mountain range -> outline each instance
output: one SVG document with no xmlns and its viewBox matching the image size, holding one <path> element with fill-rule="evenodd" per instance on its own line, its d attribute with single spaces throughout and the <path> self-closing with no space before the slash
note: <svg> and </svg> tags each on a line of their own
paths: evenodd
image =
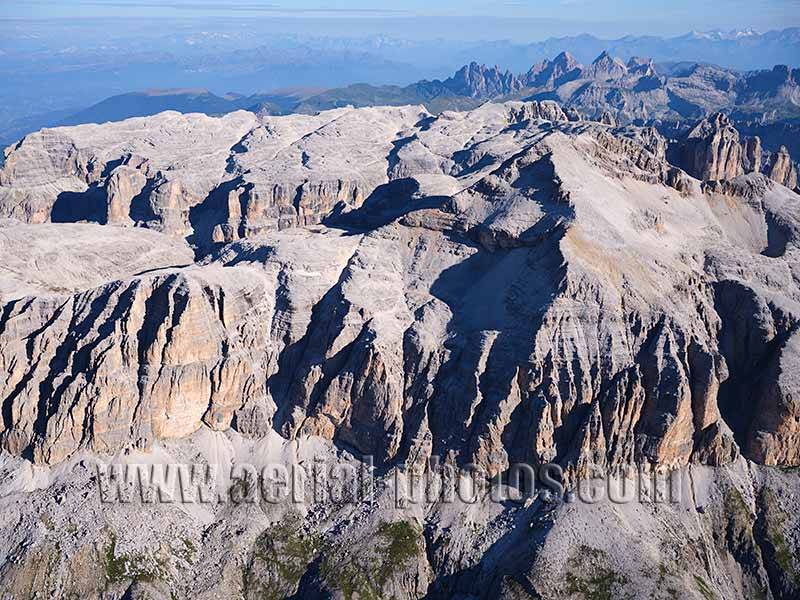
<svg viewBox="0 0 800 600">
<path fill-rule="evenodd" d="M 219 117 L 170 111 L 116 122 L 44 129 L 8 149 L 0 178 L 0 520 L 0 589 L 10 598 L 152 599 L 281 598 L 537 600 L 658 598 L 795 600 L 800 593 L 800 212 L 796 169 L 785 151 L 771 152 L 738 131 L 728 115 L 715 112 L 669 140 L 653 128 L 577 118 L 552 100 L 487 102 L 472 110 L 433 113 L 420 106 L 351 108 L 277 116 L 238 110 Z M 534 67 L 524 79 L 558 89 L 591 76 L 592 82 L 652 78 L 650 62 L 625 63 L 606 56 L 582 68 L 566 57 Z M 330 496 L 300 478 L 299 494 L 267 495 L 278 468 L 310 467 L 341 473 L 373 473 L 375 482 L 348 488 L 345 476 L 332 476 Z M 210 501 L 164 493 L 155 476 L 172 465 L 219 470 Z M 467 94 L 517 93 L 519 77 L 468 67 L 444 87 Z M 558 488 L 533 487 L 512 477 L 520 467 L 558 469 Z M 456 494 L 473 477 L 478 494 Z M 413 477 L 443 474 L 428 485 Z"/>
<path fill-rule="evenodd" d="M 445 80 L 424 80 L 404 87 L 361 84 L 323 91 L 301 90 L 262 95 L 229 94 L 218 96 L 205 90 L 160 90 L 116 96 L 65 118 L 61 116 L 50 125 L 70 125 L 93 122 L 100 123 L 172 110 L 218 115 L 242 109 L 261 114 L 312 113 L 339 107 L 422 105 L 434 113 L 475 108 L 485 101 L 524 100 L 556 100 L 576 118 L 607 119 L 616 124 L 653 125 L 666 135 L 685 130 L 698 119 L 719 111 L 727 113 L 745 134 L 761 137 L 767 149 L 777 151 L 784 145 L 793 156 L 800 156 L 800 69 L 779 65 L 767 70 L 741 72 L 703 63 L 656 63 L 650 58 L 633 57 L 626 62 L 604 50 L 590 64 L 582 64 L 569 52 L 563 51 L 554 58 L 540 61 L 520 74 L 472 62 Z"/>
<path fill-rule="evenodd" d="M 602 14 L 606 32 L 634 22 L 622 2 L 605 11 L 572 0 L 554 2 L 535 17 L 428 17 L 406 13 L 412 2 L 375 11 L 201 2 L 80 2 L 74 13 L 120 12 L 132 18 L 3 19 L 0 45 L 0 215 L 0 600 L 637 600 L 799 600 L 800 596 L 800 52 L 800 29 L 691 32 L 677 37 L 576 35 L 531 42 L 546 23 L 550 34 L 581 31 L 584 18 Z M 646 10 L 705 24 L 711 4 Z M 775 2 L 757 21 L 793 23 L 792 2 Z M 37 1 L 0 8 L 45 14 L 57 5 Z M 182 18 L 135 18 L 136 11 L 188 15 Z M 533 14 L 520 5 L 495 10 L 496 15 Z M 666 22 L 639 26 L 666 31 Z"/>
<path fill-rule="evenodd" d="M 359 86 L 329 91 L 307 100 L 298 106 L 299 111 L 327 108 L 344 103 L 359 105 L 364 103 L 393 104 L 399 97 L 403 102 L 445 104 L 451 99 L 464 98 L 480 101 L 505 98 L 556 99 L 566 108 L 575 108 L 591 118 L 596 118 L 607 112 L 620 122 L 677 121 L 696 118 L 722 109 L 739 119 L 760 118 L 763 122 L 800 118 L 800 70 L 779 64 L 771 69 L 741 73 L 712 65 L 697 63 L 677 63 L 657 64 L 650 58 L 633 57 L 626 62 L 604 50 L 588 65 L 581 64 L 569 52 L 562 52 L 552 60 L 544 60 L 532 66 L 527 72 L 518 75 L 509 71 L 472 62 L 444 81 L 420 82 L 404 88 Z"/>
<path fill-rule="evenodd" d="M 0 75 L 6 84 L 0 88 L 0 144 L 8 144 L 41 127 L 55 125 L 61 120 L 109 97 L 152 88 L 207 89 L 219 97 L 234 89 L 242 95 L 271 94 L 278 88 L 338 87 L 359 83 L 404 86 L 421 79 L 443 79 L 459 66 L 472 62 L 501 65 L 515 73 L 524 73 L 533 65 L 567 50 L 585 65 L 605 50 L 627 62 L 634 56 L 650 56 L 656 63 L 685 61 L 712 64 L 742 71 L 771 68 L 774 64 L 800 65 L 800 30 L 795 28 L 759 33 L 751 31 L 691 33 L 677 37 L 633 36 L 609 40 L 586 34 L 527 43 L 504 41 L 413 39 L 385 36 L 300 35 L 264 29 L 266 21 L 208 23 L 201 29 L 184 22 L 165 22 L 156 27 L 132 20 L 122 31 L 115 22 L 43 20 L 8 23 L 0 40 Z"/>
</svg>

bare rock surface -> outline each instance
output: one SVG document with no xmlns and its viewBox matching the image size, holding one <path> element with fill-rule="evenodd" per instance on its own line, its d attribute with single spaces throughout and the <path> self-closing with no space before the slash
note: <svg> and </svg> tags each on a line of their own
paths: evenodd
<svg viewBox="0 0 800 600">
<path fill-rule="evenodd" d="M 373 455 L 381 463 L 434 455 L 480 464 L 499 474 L 515 461 L 563 461 L 577 470 L 586 462 L 685 465 L 696 456 L 713 463 L 730 458 L 734 435 L 748 457 L 774 465 L 797 462 L 792 395 L 780 364 L 799 313 L 793 277 L 798 217 L 797 195 L 755 173 L 742 178 L 738 134 L 722 114 L 698 125 L 690 136 L 694 175 L 720 184 L 701 188 L 667 162 L 667 143 L 656 131 L 569 121 L 555 103 L 488 104 L 472 112 L 431 116 L 418 107 L 342 109 L 313 116 L 266 117 L 259 123 L 237 112 L 220 119 L 171 114 L 111 126 L 115 147 L 101 146 L 112 133 L 71 127 L 56 136 L 89 136 L 75 144 L 112 163 L 118 147 L 134 152 L 141 167 L 115 166 L 103 185 L 110 190 L 109 207 L 131 196 L 130 172 L 150 172 L 166 159 L 155 141 L 152 159 L 140 147 L 169 126 L 220 143 L 168 175 L 170 189 L 210 188 L 210 165 L 224 166 L 224 181 L 189 211 L 190 239 L 215 250 L 197 265 L 160 257 L 165 268 L 133 269 L 71 295 L 37 295 L 7 303 L 2 314 L 0 363 L 5 373 L 3 443 L 10 451 L 53 464 L 86 447 L 102 452 L 187 435 L 204 425 L 221 430 L 234 426 L 255 437 L 272 427 L 287 438 L 317 434 Z M 745 380 L 775 346 L 776 367 L 743 395 L 729 381 Z M 27 182 L 21 160 L 38 141 L 32 139 L 11 156 L 4 181 Z M 141 229 L 54 224 L 41 227 L 94 227 L 124 239 L 158 235 Z M 741 296 L 749 297 L 759 325 L 753 332 L 740 322 Z M 738 423 L 739 408 L 766 401 L 759 420 Z M 157 214 L 168 214 L 157 191 L 149 203 Z M 22 261 L 31 250 L 11 245 Z"/>
<path fill-rule="evenodd" d="M 798 188 L 798 178 L 796 168 L 785 146 L 782 146 L 779 150 L 771 159 L 769 167 L 769 175 L 771 179 L 791 189 Z"/>
<path fill-rule="evenodd" d="M 183 234 L 189 229 L 188 210 L 204 199 L 223 177 L 230 149 L 255 125 L 256 117 L 251 113 L 240 111 L 218 118 L 198 114 L 162 113 L 155 117 L 137 118 L 115 123 L 46 129 L 28 136 L 17 144 L 8 155 L 0 175 L 0 203 L 3 215 L 35 223 L 48 221 L 117 220 L 125 213 L 127 203 L 139 199 L 128 210 L 131 217 L 168 233 Z M 146 179 L 149 193 L 136 199 L 142 187 L 141 176 Z M 121 166 L 136 170 L 141 174 L 132 180 L 130 170 L 125 174 Z M 107 185 L 110 201 L 105 203 Z"/>
<path fill-rule="evenodd" d="M 4 303 L 27 296 L 60 295 L 82 291 L 100 286 L 110 281 L 129 278 L 164 269 L 186 267 L 194 262 L 194 252 L 184 241 L 152 231 L 127 229 L 113 229 L 92 224 L 52 224 L 30 225 L 11 219 L 0 220 L 0 254 L 4 257 L 0 269 L 0 300 Z"/>
<path fill-rule="evenodd" d="M 397 512 L 381 501 L 349 516 L 332 505 L 324 520 L 302 515 L 304 542 L 272 528 L 283 516 L 262 505 L 249 526 L 245 513 L 160 509 L 165 527 L 185 527 L 226 574 L 218 578 L 162 576 L 191 597 L 228 596 L 278 585 L 282 594 L 346 594 L 346 581 L 360 581 L 345 565 L 379 563 L 397 533 L 405 542 L 399 568 L 373 572 L 358 597 L 466 597 L 483 581 L 479 597 L 562 597 L 588 590 L 580 574 L 593 567 L 611 572 L 614 594 L 653 594 L 627 550 L 611 555 L 610 543 L 626 547 L 640 530 L 655 536 L 635 546 L 679 593 L 740 598 L 766 590 L 776 598 L 792 598 L 798 587 L 779 572 L 796 566 L 797 536 L 774 538 L 796 521 L 796 490 L 773 499 L 764 489 L 790 490 L 800 464 L 797 379 L 799 307 L 800 196 L 760 172 L 743 173 L 747 149 L 722 115 L 697 125 L 688 174 L 670 162 L 670 144 L 653 129 L 570 120 L 555 102 L 511 102 L 433 116 L 419 107 L 341 109 L 312 116 L 264 117 L 235 113 L 219 119 L 170 113 L 103 126 L 84 126 L 39 133 L 12 152 L 0 178 L 1 210 L 32 223 L 4 220 L 0 233 L 6 255 L 0 320 L 0 438 L 10 480 L 45 499 L 54 481 L 83 486 L 82 457 L 127 456 L 168 461 L 164 448 L 179 455 L 289 460 L 291 451 L 336 462 L 371 455 L 382 474 L 436 460 L 452 466 L 477 465 L 494 479 L 516 464 L 561 464 L 569 487 L 594 468 L 614 475 L 639 467 L 697 473 L 684 509 L 554 507 L 443 507 L 435 502 Z M 51 222 L 68 187 L 70 203 L 96 199 L 108 225 Z M 289 572 L 270 565 L 257 538 L 265 536 L 304 552 Z M 110 578 L 111 597 L 157 597 L 165 591 L 153 582 Z M 6 585 L 27 585 L 35 566 L 6 569 Z M 726 493 L 734 487 L 743 515 L 731 525 Z M 697 542 L 697 551 L 676 549 L 671 531 L 681 531 Z M 600 545 L 582 539 L 612 526 L 615 533 Z M 91 537 L 101 548 L 111 540 L 98 526 Z M 13 531 L 2 538 L 5 549 L 20 544 Z M 566 547 L 579 541 L 589 549 L 578 556 Z M 605 61 L 605 73 L 617 77 L 618 63 Z M 141 220 L 133 208 L 143 203 L 151 213 Z M 30 514 L 18 506 L 18 518 L 30 526 Z M 119 532 L 121 515 L 105 514 Z M 161 531 L 140 537 L 161 543 Z M 197 153 L 179 152 L 196 140 Z M 701 482 L 709 497 L 698 501 Z"/>
<path fill-rule="evenodd" d="M 687 135 L 684 160 L 688 167 L 688 172 L 699 179 L 713 181 L 731 179 L 743 173 L 742 168 L 741 148 L 739 142 L 739 134 L 727 116 L 720 112 L 698 123 Z"/>
<path fill-rule="evenodd" d="M 487 498 L 422 501 L 410 497 L 399 503 L 392 487 L 394 471 L 377 477 L 369 497 L 336 503 L 316 500 L 306 490 L 299 501 L 266 502 L 244 496 L 237 479 L 221 485 L 223 501 L 156 502 L 154 492 L 142 495 L 133 477 L 116 487 L 107 474 L 141 466 L 154 469 L 179 464 L 215 465 L 220 468 L 320 462 L 327 465 L 359 466 L 355 458 L 314 437 L 290 443 L 274 434 L 250 441 L 233 432 L 212 432 L 205 427 L 186 439 L 167 442 L 147 453 L 134 451 L 117 457 L 111 467 L 94 455 L 84 452 L 59 466 L 31 469 L 28 462 L 0 452 L 0 522 L 0 592 L 3 598 L 78 597 L 86 599 L 280 597 L 529 599 L 662 597 L 748 599 L 762 596 L 791 600 L 798 592 L 798 474 L 757 466 L 742 459 L 718 468 L 691 466 L 673 473 L 669 487 L 650 488 L 641 499 L 632 497 L 620 478 L 609 480 L 607 493 L 594 482 L 570 491 L 569 502 L 541 497 L 498 503 Z M 344 485 L 339 491 L 348 499 L 353 490 Z"/>
</svg>

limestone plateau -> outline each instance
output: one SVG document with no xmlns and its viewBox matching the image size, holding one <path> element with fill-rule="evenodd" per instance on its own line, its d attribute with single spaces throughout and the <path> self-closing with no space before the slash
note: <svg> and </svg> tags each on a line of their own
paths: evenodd
<svg viewBox="0 0 800 600">
<path fill-rule="evenodd" d="M 171 112 L 114 123 L 41 130 L 7 149 L 0 177 L 0 397 L 0 522 L 0 597 L 161 598 L 797 598 L 800 593 L 800 374 L 800 207 L 796 169 L 788 151 L 766 152 L 758 138 L 744 137 L 722 113 L 705 118 L 678 139 L 667 139 L 652 128 L 618 127 L 612 114 L 590 122 L 550 101 L 512 102 L 432 115 L 419 106 L 332 109 L 315 115 L 261 116 L 239 110 L 219 118 Z M 615 477 L 640 464 L 689 474 L 680 504 L 524 502 L 395 506 L 381 493 L 374 502 L 204 506 L 101 503 L 92 465 L 111 456 L 136 462 L 310 460 L 356 463 L 369 454 L 382 474 L 430 461 L 479 466 L 498 479 L 514 464 L 561 464 L 568 488 L 595 466 Z M 590 67 L 603 77 L 632 69 L 608 57 Z"/>
</svg>

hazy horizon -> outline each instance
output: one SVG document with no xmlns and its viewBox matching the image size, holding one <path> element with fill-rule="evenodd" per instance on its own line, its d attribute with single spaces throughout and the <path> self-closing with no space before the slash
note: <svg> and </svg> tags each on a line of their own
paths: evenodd
<svg viewBox="0 0 800 600">
<path fill-rule="evenodd" d="M 148 0 L 121 1 L 83 0 L 74 3 L 63 0 L 2 0 L 0 4 L 0 20 L 11 20 L 113 19 L 124 18 L 122 29 L 133 19 L 147 20 L 156 28 L 165 21 L 205 22 L 212 27 L 221 20 L 240 20 L 252 24 L 255 20 L 262 27 L 298 34 L 351 36 L 403 34 L 407 39 L 502 40 L 521 42 L 587 33 L 596 36 L 616 38 L 631 35 L 677 36 L 692 31 L 754 29 L 761 32 L 800 25 L 800 2 L 770 0 L 755 2 L 688 1 L 644 3 L 628 0 L 613 3 L 578 0 L 548 0 L 541 2 L 512 1 L 496 4 L 486 2 L 445 0 L 434 4 L 417 0 L 406 1 L 401 9 L 388 2 L 380 4 L 358 0 L 330 3 L 302 0 L 292 3 L 291 7 L 272 2 L 246 2 L 224 3 L 208 0 L 177 1 L 158 3 Z"/>
<path fill-rule="evenodd" d="M 567 49 L 582 62 L 589 62 L 606 49 L 626 60 L 636 53 L 660 61 L 700 61 L 740 70 L 771 68 L 776 63 L 800 66 L 800 36 L 789 34 L 789 44 L 779 34 L 761 42 L 756 37 L 727 40 L 681 37 L 693 31 L 755 31 L 782 30 L 800 24 L 798 2 L 740 2 L 600 3 L 580 0 L 512 1 L 497 5 L 474 1 L 429 3 L 413 0 L 401 8 L 359 0 L 326 4 L 303 0 L 288 8 L 276 2 L 221 3 L 204 0 L 145 1 L 63 0 L 0 0 L 0 72 L 5 84 L 0 93 L 0 142 L 6 143 L 40 127 L 54 123 L 110 97 L 149 89 L 204 88 L 219 96 L 231 92 L 247 95 L 291 88 L 335 88 L 357 83 L 404 86 L 424 79 L 445 79 L 461 66 L 474 61 L 521 73 L 543 59 L 550 59 Z"/>
</svg>

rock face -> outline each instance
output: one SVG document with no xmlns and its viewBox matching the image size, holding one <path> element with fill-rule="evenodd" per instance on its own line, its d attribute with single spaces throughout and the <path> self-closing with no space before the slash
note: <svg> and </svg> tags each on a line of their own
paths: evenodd
<svg viewBox="0 0 800 600">
<path fill-rule="evenodd" d="M 797 598 L 798 515 L 800 318 L 800 196 L 763 173 L 776 171 L 777 157 L 763 160 L 757 139 L 741 140 L 723 116 L 699 123 L 690 138 L 693 177 L 674 163 L 687 141 L 671 144 L 655 129 L 571 119 L 554 101 L 484 104 L 472 112 L 431 115 L 420 107 L 343 109 L 311 116 L 261 117 L 236 113 L 220 118 L 168 113 L 146 119 L 41 132 L 18 145 L 0 176 L 0 244 L 0 523 L 0 590 L 13 597 L 149 598 L 316 597 L 473 598 L 658 597 Z M 373 497 L 271 502 L 115 502 L 104 497 L 95 463 L 111 457 L 135 465 L 326 465 L 358 467 L 366 454 L 380 467 Z M 641 469 L 649 480 L 666 472 L 680 481 L 675 502 L 563 502 L 556 499 L 397 502 L 390 481 L 430 461 L 449 467 L 475 465 L 498 483 L 514 464 L 560 463 L 567 489 L 580 492 L 579 478 L 599 468 L 608 484 Z M 221 492 L 255 488 L 243 474 Z"/>
<path fill-rule="evenodd" d="M 624 63 L 619 59 L 611 56 L 607 51 L 603 51 L 590 66 L 582 70 L 581 75 L 584 78 L 602 81 L 616 81 L 628 74 L 628 69 Z"/>
<path fill-rule="evenodd" d="M 474 98 L 488 98 L 509 95 L 517 92 L 523 87 L 522 81 L 509 71 L 502 72 L 497 66 L 492 68 L 473 62 L 456 72 L 454 76 L 444 81 L 444 85 L 453 92 L 459 95 Z"/>
<path fill-rule="evenodd" d="M 687 172 L 704 181 L 724 181 L 733 179 L 742 173 L 762 173 L 774 181 L 790 189 L 796 189 L 798 182 L 796 168 L 785 146 L 774 154 L 763 150 L 761 140 L 758 136 L 744 139 L 740 142 L 739 133 L 727 115 L 718 113 L 700 121 L 671 149 L 675 159 Z"/>
<path fill-rule="evenodd" d="M 686 136 L 683 151 L 683 162 L 691 175 L 704 181 L 715 181 L 732 179 L 743 173 L 742 164 L 742 149 L 739 142 L 739 134 L 727 116 L 721 113 L 717 113 L 699 122 Z"/>
<path fill-rule="evenodd" d="M 745 172 L 761 172 L 762 156 L 763 152 L 760 138 L 756 136 L 753 138 L 748 138 L 743 141 L 742 158 L 743 168 Z"/>
<path fill-rule="evenodd" d="M 106 184 L 107 208 L 106 206 L 105 222 L 115 224 L 126 224 L 131 222 L 130 217 L 133 199 L 141 193 L 147 183 L 147 176 L 139 170 L 125 165 L 120 165 L 111 172 Z"/>
<path fill-rule="evenodd" d="M 581 66 L 571 54 L 567 52 L 562 52 L 552 61 L 546 60 L 533 66 L 528 72 L 524 79 L 527 87 L 544 88 L 554 88 L 575 79 L 579 78 L 581 74 Z"/>
<path fill-rule="evenodd" d="M 107 223 L 145 223 L 213 251 L 189 266 L 166 254 L 156 266 L 109 276 L 108 280 L 13 297 L 0 308 L 0 357 L 3 448 L 42 463 L 59 463 L 84 448 L 103 453 L 189 435 L 202 427 L 260 438 L 272 429 L 289 439 L 318 435 L 390 464 L 433 457 L 483 466 L 494 476 L 520 460 L 534 465 L 556 460 L 577 472 L 587 465 L 725 463 L 738 454 L 769 465 L 798 465 L 793 362 L 800 296 L 793 275 L 800 222 L 798 195 L 757 173 L 741 177 L 739 138 L 722 115 L 698 124 L 691 136 L 695 173 L 718 184 L 701 186 L 667 161 L 667 142 L 654 130 L 569 120 L 555 103 L 485 104 L 475 111 L 431 116 L 419 107 L 343 109 L 321 115 L 255 118 L 237 113 L 218 119 L 173 113 L 115 124 L 54 130 L 22 142 L 2 173 L 2 211 L 34 221 L 52 220 L 67 188 L 80 203 L 95 185 Z M 204 139 L 201 151 L 180 161 L 157 144 L 178 145 Z M 91 226 L 11 225 L 34 237 L 48 228 Z M 108 225 L 102 230 L 143 236 L 152 232 Z M 54 238 L 52 251 L 68 256 L 75 249 Z M 135 206 L 142 205 L 150 218 L 138 218 Z M 30 210 L 8 200 L 24 197 Z M 758 418 L 742 418 L 757 406 Z"/>
<path fill-rule="evenodd" d="M 768 168 L 768 174 L 771 179 L 791 189 L 798 188 L 798 178 L 796 168 L 785 146 L 782 146 L 778 152 L 771 158 Z"/>
<path fill-rule="evenodd" d="M 609 126 L 616 127 L 617 125 L 616 121 L 613 115 L 609 112 L 605 112 L 600 116 L 599 122 Z"/>
</svg>

